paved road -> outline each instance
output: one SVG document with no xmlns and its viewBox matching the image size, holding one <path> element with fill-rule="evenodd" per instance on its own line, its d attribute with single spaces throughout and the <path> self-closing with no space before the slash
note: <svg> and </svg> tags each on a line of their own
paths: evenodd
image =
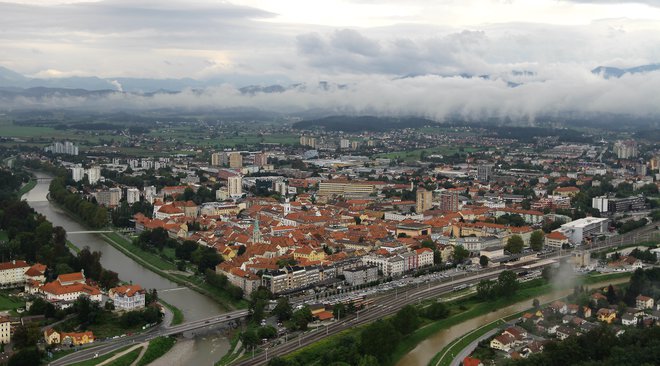
<svg viewBox="0 0 660 366">
<path fill-rule="evenodd" d="M 454 357 L 451 363 L 451 366 L 459 366 L 464 359 L 471 354 L 473 350 L 477 347 L 478 343 L 500 332 L 502 330 L 498 327 L 493 329 L 492 329 L 472 342 L 460 352 L 457 356 Z"/>
</svg>

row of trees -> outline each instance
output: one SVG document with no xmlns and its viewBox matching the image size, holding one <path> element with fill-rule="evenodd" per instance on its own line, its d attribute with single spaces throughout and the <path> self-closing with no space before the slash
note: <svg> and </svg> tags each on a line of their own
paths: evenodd
<svg viewBox="0 0 660 366">
<path fill-rule="evenodd" d="M 483 280 L 478 283 L 477 288 L 477 296 L 480 300 L 487 301 L 503 297 L 512 297 L 517 292 L 519 285 L 516 273 L 511 271 L 504 271 L 499 274 L 497 281 L 487 280 Z"/>
<path fill-rule="evenodd" d="M 89 226 L 93 228 L 100 228 L 106 226 L 109 218 L 107 209 L 83 198 L 83 197 L 67 190 L 63 177 L 57 177 L 52 180 L 49 189 L 50 197 L 58 203 L 62 205 L 70 211 L 74 213 Z"/>
</svg>

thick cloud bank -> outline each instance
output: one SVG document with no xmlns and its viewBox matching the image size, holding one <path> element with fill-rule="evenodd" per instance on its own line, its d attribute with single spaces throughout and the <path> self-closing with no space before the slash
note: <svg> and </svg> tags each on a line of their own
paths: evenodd
<svg viewBox="0 0 660 366">
<path fill-rule="evenodd" d="M 120 92 L 77 96 L 54 95 L 39 98 L 21 97 L 0 99 L 0 107 L 5 109 L 48 108 L 70 108 L 108 111 L 127 110 L 151 110 L 164 108 L 195 109 L 253 108 L 287 114 L 294 114 L 311 110 L 324 110 L 332 113 L 351 114 L 368 114 L 394 116 L 413 115 L 442 120 L 450 116 L 461 116 L 467 119 L 504 118 L 533 121 L 537 116 L 550 116 L 571 113 L 585 114 L 604 113 L 626 114 L 639 117 L 660 116 L 660 71 L 641 74 L 627 74 L 619 78 L 608 79 L 577 67 L 573 69 L 563 67 L 554 69 L 541 70 L 535 73 L 519 73 L 487 77 L 446 77 L 430 75 L 394 79 L 381 76 L 367 76 L 342 85 L 309 83 L 287 88 L 284 92 L 244 94 L 231 85 L 222 85 L 201 90 L 187 90 L 174 94 L 161 93 L 147 96 Z"/>
</svg>

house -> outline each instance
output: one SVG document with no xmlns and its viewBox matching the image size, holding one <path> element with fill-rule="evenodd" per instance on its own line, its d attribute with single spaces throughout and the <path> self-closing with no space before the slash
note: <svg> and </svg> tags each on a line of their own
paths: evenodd
<svg viewBox="0 0 660 366">
<path fill-rule="evenodd" d="M 559 326 L 556 331 L 556 336 L 559 340 L 563 340 L 569 337 L 570 336 L 575 334 L 575 333 L 572 329 L 565 326 Z"/>
<path fill-rule="evenodd" d="M 93 332 L 89 331 L 84 332 L 74 333 L 61 333 L 60 337 L 62 345 L 71 345 L 78 346 L 94 342 L 94 337 Z"/>
<path fill-rule="evenodd" d="M 50 345 L 55 344 L 60 344 L 61 342 L 60 333 L 56 331 L 52 328 L 47 328 L 44 332 L 44 337 L 46 344 Z"/>
<path fill-rule="evenodd" d="M 527 332 L 524 328 L 517 326 L 506 328 L 503 334 L 508 334 L 512 336 L 513 336 L 516 341 L 517 342 L 521 342 L 526 336 L 527 338 Z"/>
<path fill-rule="evenodd" d="M 93 343 L 95 339 L 92 331 L 74 333 L 60 332 L 52 328 L 47 328 L 44 332 L 44 338 L 47 344 L 51 345 L 54 344 L 59 344 L 71 346 L 77 346 L 86 344 Z"/>
<path fill-rule="evenodd" d="M 36 263 L 30 267 L 25 273 L 25 278 L 27 282 L 29 280 L 38 281 L 42 283 L 45 282 L 46 278 L 45 277 L 45 273 L 47 269 L 47 266 L 40 263 Z"/>
<path fill-rule="evenodd" d="M 545 246 L 547 247 L 558 248 L 562 248 L 564 244 L 568 244 L 569 241 L 567 236 L 558 231 L 555 231 L 550 233 L 545 236 Z"/>
<path fill-rule="evenodd" d="M 642 295 L 638 295 L 636 298 L 636 308 L 641 309 L 653 309 L 654 305 L 654 300 L 653 298 Z"/>
<path fill-rule="evenodd" d="M 3 344 L 9 344 L 11 340 L 11 322 L 9 318 L 2 316 L 0 316 L 0 342 Z"/>
<path fill-rule="evenodd" d="M 126 285 L 112 288 L 108 291 L 108 297 L 114 302 L 115 309 L 131 311 L 132 310 L 144 308 L 146 299 L 146 291 L 138 285 Z"/>
<path fill-rule="evenodd" d="M 627 313 L 622 315 L 621 320 L 622 325 L 628 326 L 632 326 L 637 325 L 638 320 L 636 316 L 633 314 Z"/>
<path fill-rule="evenodd" d="M 501 350 L 506 352 L 511 349 L 515 342 L 515 338 L 509 334 L 504 333 L 497 336 L 491 340 L 490 344 L 490 348 L 496 349 L 497 350 Z"/>
<path fill-rule="evenodd" d="M 610 324 L 616 319 L 616 311 L 612 309 L 606 308 L 602 308 L 598 310 L 597 315 L 598 320 Z"/>
<path fill-rule="evenodd" d="M 568 310 L 567 304 L 561 301 L 555 301 L 549 305 L 549 308 L 556 314 L 567 314 Z"/>
<path fill-rule="evenodd" d="M 464 358 L 462 363 L 463 365 L 464 366 L 483 366 L 483 364 L 479 359 L 470 357 L 469 356 Z"/>
</svg>

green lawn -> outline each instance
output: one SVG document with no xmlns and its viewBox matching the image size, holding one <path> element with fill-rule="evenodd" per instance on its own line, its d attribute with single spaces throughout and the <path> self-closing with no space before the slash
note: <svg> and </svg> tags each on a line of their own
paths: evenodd
<svg viewBox="0 0 660 366">
<path fill-rule="evenodd" d="M 178 325 L 182 323 L 183 323 L 184 317 L 184 316 L 181 310 L 170 304 L 161 299 L 157 300 L 164 306 L 169 309 L 173 313 L 173 317 L 170 326 Z"/>
<path fill-rule="evenodd" d="M 32 179 L 30 179 L 28 183 L 26 183 L 23 187 L 22 186 L 18 192 L 18 196 L 19 198 L 31 190 L 36 186 L 37 182 L 36 180 Z"/>
<path fill-rule="evenodd" d="M 160 256 L 158 254 L 146 251 L 135 245 L 130 241 L 125 239 L 117 233 L 110 233 L 106 234 L 100 234 L 113 244 L 117 244 L 123 252 L 129 252 L 135 256 L 139 257 L 139 258 L 160 270 L 175 270 L 177 269 L 175 264 L 165 260 Z"/>
<path fill-rule="evenodd" d="M 434 366 L 438 365 L 443 366 L 449 366 L 453 360 L 453 357 L 441 357 L 447 355 L 451 356 L 460 352 L 468 346 L 474 341 L 489 331 L 505 323 L 500 319 L 495 321 L 476 329 L 462 338 L 459 338 L 453 341 L 437 354 L 434 357 L 429 363 L 430 366 Z"/>
<path fill-rule="evenodd" d="M 7 310 L 14 310 L 18 308 L 25 307 L 25 302 L 15 297 L 9 295 L 5 290 L 0 293 L 0 310 L 6 311 Z"/>
<path fill-rule="evenodd" d="M 145 324 L 140 324 L 130 328 L 124 328 L 120 325 L 118 313 L 101 312 L 97 319 L 96 323 L 88 326 L 87 330 L 92 331 L 94 334 L 95 338 L 107 338 L 129 333 L 136 333 L 142 331 L 142 326 Z M 74 317 L 56 326 L 57 329 L 65 331 L 74 331 L 79 325 L 77 318 Z"/>
<path fill-rule="evenodd" d="M 136 361 L 140 354 L 142 350 L 142 348 L 138 348 L 126 354 L 107 364 L 105 365 L 110 366 L 129 366 L 135 361 Z"/>
<path fill-rule="evenodd" d="M 173 347 L 176 342 L 176 339 L 172 337 L 159 337 L 150 341 L 147 350 L 144 355 L 140 360 L 137 365 L 140 366 L 144 366 L 149 364 L 164 355 Z"/>
<path fill-rule="evenodd" d="M 75 253 L 77 254 L 78 253 L 82 250 L 76 246 L 71 242 L 68 239 L 66 242 L 66 246 Z"/>
</svg>

